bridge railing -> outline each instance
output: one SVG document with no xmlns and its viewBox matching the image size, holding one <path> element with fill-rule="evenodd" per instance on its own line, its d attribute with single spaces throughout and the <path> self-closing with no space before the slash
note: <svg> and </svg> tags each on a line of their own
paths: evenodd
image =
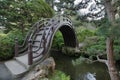
<svg viewBox="0 0 120 80">
<path fill-rule="evenodd" d="M 44 27 L 43 25 L 44 29 L 44 34 L 42 36 L 42 40 L 40 41 L 40 45 L 37 50 L 32 51 L 34 52 L 34 53 L 38 51 L 41 47 L 42 45 L 42 41 L 44 41 L 44 37 L 46 36 L 46 31 L 45 33 L 46 28 L 45 30 L 46 26 L 45 28 L 46 25 L 48 29 L 49 27 L 48 31 L 49 30 L 48 34 L 49 32 L 50 34 L 50 30 L 49 29 L 51 29 L 51 25 L 52 23 L 51 22 L 55 21 L 53 17 L 52 19 L 50 19 L 44 22 Z M 53 27 L 52 28 L 53 30 Z"/>
<path fill-rule="evenodd" d="M 42 35 L 42 37 L 40 41 L 40 45 L 38 49 L 34 50 L 32 50 L 32 41 L 34 40 L 30 39 L 29 42 L 28 47 L 29 45 L 28 50 L 28 64 L 31 65 L 33 64 L 33 59 L 38 57 L 42 54 L 41 53 L 35 56 L 33 56 L 33 53 L 36 53 L 41 47 L 42 46 L 44 46 L 44 50 L 45 48 L 45 34 L 46 36 L 45 29 Z M 42 41 L 44 41 L 43 45 L 42 45 Z"/>
<path fill-rule="evenodd" d="M 43 38 L 41 38 L 39 47 L 35 50 L 32 50 L 32 45 L 34 38 L 35 40 L 35 36 L 32 38 L 33 37 L 28 38 L 31 40 L 29 40 L 28 49 L 28 63 L 30 66 L 33 62 L 33 59 L 38 57 L 42 54 L 39 54 L 35 56 L 33 56 L 33 53 L 37 53 L 37 51 L 41 49 L 41 46 L 43 46 L 44 48 L 43 52 L 40 53 L 44 53 L 45 48 L 46 40 L 45 35 L 46 37 L 46 31 L 45 33 L 46 28 L 45 30 L 46 27 L 43 27 L 46 26 L 48 24 L 50 23 L 48 23 L 50 19 L 45 20 L 47 21 L 43 21 L 45 22 L 40 25 L 44 25 L 41 27 L 40 27 L 36 30 L 40 31 L 38 30 L 43 28 L 42 27 L 44 28 L 44 30 L 43 34 L 40 36 Z M 36 34 L 32 34 L 34 35 Z M 36 33 L 36 32 L 35 31 L 35 33 Z"/>
<path fill-rule="evenodd" d="M 29 64 L 32 64 L 33 60 L 33 59 L 38 57 L 42 54 L 45 53 L 46 49 L 46 41 L 51 31 L 52 33 L 53 31 L 53 26 L 54 26 L 53 24 L 51 28 L 51 22 L 56 21 L 52 19 L 55 19 L 53 18 L 51 19 L 49 19 L 49 20 L 44 22 L 44 27 L 43 25 L 44 29 L 44 33 L 42 35 L 42 39 L 40 41 L 40 46 L 35 50 L 31 52 L 31 51 L 32 50 L 30 46 L 28 50 L 29 54 L 28 56 L 29 58 L 29 62 L 28 60 Z M 43 52 L 35 56 L 33 56 L 33 53 L 35 53 L 41 49 L 41 47 L 42 45 L 44 49 Z M 46 25 L 48 29 L 49 28 L 48 30 L 48 34 L 46 34 L 46 30 L 45 27 L 46 29 Z M 31 41 L 32 42 L 34 39 Z M 30 49 L 31 49 L 31 50 L 30 51 Z M 32 56 L 31 57 L 31 55 L 32 55 Z M 31 59 L 32 59 L 32 60 L 31 61 Z M 48 27 L 48 26 L 49 26 L 49 27 Z"/>
<path fill-rule="evenodd" d="M 38 27 L 39 29 L 39 27 L 43 25 L 39 25 L 41 24 L 48 19 L 43 19 L 41 20 L 40 20 L 33 25 L 30 29 L 25 38 L 22 44 L 23 45 L 19 45 L 18 43 L 18 39 L 16 37 L 15 42 L 15 57 L 19 56 L 17 55 L 26 51 L 27 51 L 28 47 L 28 41 L 30 37 L 32 37 L 36 32 Z"/>
</svg>

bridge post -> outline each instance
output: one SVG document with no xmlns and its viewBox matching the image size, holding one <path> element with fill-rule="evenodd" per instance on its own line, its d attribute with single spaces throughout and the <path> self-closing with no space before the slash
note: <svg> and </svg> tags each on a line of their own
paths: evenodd
<svg viewBox="0 0 120 80">
<path fill-rule="evenodd" d="M 52 31 L 53 32 L 54 32 L 54 28 L 53 25 L 51 29 Z"/>
<path fill-rule="evenodd" d="M 36 32 L 40 31 L 39 30 L 39 23 L 37 23 Z"/>
<path fill-rule="evenodd" d="M 43 39 L 43 47 L 44 49 L 43 54 L 45 52 L 46 48 L 46 41 L 45 36 L 46 34 L 44 30 Z"/>
<path fill-rule="evenodd" d="M 31 38 L 28 42 L 28 65 L 32 65 L 33 61 L 32 48 L 32 41 Z"/>
<path fill-rule="evenodd" d="M 15 57 L 19 56 L 18 55 L 18 38 L 15 38 Z"/>
</svg>

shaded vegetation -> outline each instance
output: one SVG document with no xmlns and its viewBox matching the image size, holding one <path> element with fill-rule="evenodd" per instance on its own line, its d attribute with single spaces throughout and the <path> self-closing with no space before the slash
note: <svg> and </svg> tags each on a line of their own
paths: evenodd
<svg viewBox="0 0 120 80">
<path fill-rule="evenodd" d="M 64 47 L 64 42 L 62 34 L 60 31 L 57 31 L 54 37 L 53 41 L 52 48 L 59 50 L 62 50 L 63 45 Z"/>
<path fill-rule="evenodd" d="M 8 32 L 10 33 L 5 34 L 1 33 L 0 36 L 0 60 L 4 60 L 9 59 L 14 55 L 14 50 L 15 40 L 14 40 L 16 37 L 17 35 L 19 39 L 19 43 L 21 43 L 23 39 L 23 36 L 21 32 L 20 31 L 20 30 L 15 29 L 15 30 Z"/>
<path fill-rule="evenodd" d="M 11 30 L 13 30 L 13 28 L 19 29 L 23 32 L 21 33 L 24 33 L 24 31 L 29 29 L 29 26 L 30 28 L 33 24 L 34 23 L 40 19 L 41 18 L 52 17 L 54 13 L 54 12 L 47 3 L 44 2 L 44 0 L 21 0 L 23 1 L 17 0 L 1 0 L 0 3 L 0 25 L 5 27 L 6 29 L 5 31 L 6 33 L 10 31 Z"/>
<path fill-rule="evenodd" d="M 57 70 L 56 70 L 53 75 L 55 76 L 49 76 L 49 80 L 70 80 L 70 76 L 67 75 L 61 71 Z"/>
</svg>

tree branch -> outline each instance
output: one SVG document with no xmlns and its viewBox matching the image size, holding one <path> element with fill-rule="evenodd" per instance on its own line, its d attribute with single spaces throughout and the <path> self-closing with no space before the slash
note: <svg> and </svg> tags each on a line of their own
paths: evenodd
<svg viewBox="0 0 120 80">
<path fill-rule="evenodd" d="M 101 56 L 101 54 L 96 56 L 97 60 L 92 60 L 88 58 L 86 58 L 84 59 L 92 63 L 97 62 L 106 63 L 104 64 L 108 65 L 108 61 L 104 59 L 100 59 L 99 56 Z M 103 53 L 102 55 L 104 55 Z"/>
<path fill-rule="evenodd" d="M 92 60 L 88 58 L 84 58 L 87 60 L 91 62 L 91 63 L 98 62 L 98 60 Z"/>
<path fill-rule="evenodd" d="M 104 59 L 100 59 L 99 56 L 99 55 L 95 56 L 97 57 L 97 61 L 104 63 L 107 65 L 108 65 L 108 61 Z"/>
</svg>

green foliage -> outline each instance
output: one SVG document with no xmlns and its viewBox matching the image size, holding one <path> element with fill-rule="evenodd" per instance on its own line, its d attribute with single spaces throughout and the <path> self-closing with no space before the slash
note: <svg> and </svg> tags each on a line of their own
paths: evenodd
<svg viewBox="0 0 120 80">
<path fill-rule="evenodd" d="M 76 49 L 78 48 L 68 47 L 62 47 L 62 52 L 67 55 L 72 56 L 79 56 L 80 54 L 80 50 Z"/>
<path fill-rule="evenodd" d="M 85 64 L 91 64 L 92 63 L 92 59 L 86 58 L 82 56 L 80 56 L 80 57 L 74 60 L 72 60 L 72 63 L 74 66 L 79 65 L 85 63 L 83 64 L 87 63 Z"/>
<path fill-rule="evenodd" d="M 74 66 L 84 63 L 85 59 L 84 57 L 80 56 L 80 57 L 74 60 L 72 60 L 72 63 Z"/>
<path fill-rule="evenodd" d="M 88 39 L 87 37 L 87 42 L 88 40 L 86 47 L 82 49 L 89 57 L 90 58 L 91 58 L 99 54 L 106 54 L 106 42 L 105 44 L 106 38 L 105 37 L 101 37 L 99 35 L 97 41 L 94 41 L 93 39 L 93 43 L 91 39 Z M 120 43 L 120 40 L 119 39 L 115 39 L 114 42 L 114 50 L 115 58 L 116 60 L 120 60 L 120 45 L 119 47 Z"/>
<path fill-rule="evenodd" d="M 101 25 L 105 24 L 108 20 L 106 16 L 105 17 L 105 18 L 100 19 L 102 20 L 96 20 L 92 22 L 95 24 L 95 26 L 99 28 Z"/>
<path fill-rule="evenodd" d="M 49 77 L 50 80 L 70 80 L 70 76 L 68 76 L 64 73 L 62 71 L 56 70 L 54 74 L 54 75 Z"/>
<path fill-rule="evenodd" d="M 119 39 L 115 39 L 114 42 L 114 48 L 115 60 L 120 60 L 120 46 L 119 46 L 120 44 L 120 40 Z"/>
<path fill-rule="evenodd" d="M 24 29 L 29 27 L 38 20 L 43 17 L 45 18 L 48 17 L 52 17 L 54 13 L 53 12 L 53 11 L 48 4 L 47 4 L 42 0 L 1 0 L 0 3 L 0 24 L 6 28 L 6 32 L 8 32 L 14 28 L 21 29 L 23 32 L 24 30 Z"/>
<path fill-rule="evenodd" d="M 97 34 L 101 36 L 106 36 L 104 37 L 109 36 L 111 35 L 112 28 L 111 30 L 111 25 L 108 21 L 104 23 L 103 23 L 99 29 L 98 28 Z"/>
<path fill-rule="evenodd" d="M 119 48 L 120 43 L 119 36 L 120 36 L 120 32 L 119 32 L 120 30 L 118 26 L 120 25 L 120 19 L 116 20 L 116 22 L 114 26 L 111 26 L 111 23 L 110 23 L 105 20 L 101 21 L 101 23 L 103 22 L 103 24 L 99 24 L 97 25 L 101 26 L 97 29 L 95 30 L 90 30 L 86 28 L 83 27 L 79 28 L 80 27 L 76 28 L 77 34 L 77 35 L 79 42 L 81 42 L 85 44 L 84 46 L 80 48 L 81 52 L 86 55 L 86 53 L 88 57 L 92 59 L 95 58 L 96 55 L 101 54 L 106 54 L 106 45 L 105 41 L 106 43 L 106 38 L 104 37 L 108 36 L 112 36 L 110 35 L 114 36 L 114 41 L 115 39 L 114 44 L 114 50 L 115 58 L 116 60 L 120 60 L 120 46 Z M 100 21 L 96 22 L 96 25 L 98 22 Z"/>
<path fill-rule="evenodd" d="M 52 47 L 55 49 L 62 50 L 62 45 L 63 47 L 64 43 L 63 37 L 60 31 L 56 32 L 56 33 L 54 37 Z"/>
<path fill-rule="evenodd" d="M 120 38 L 120 18 L 115 21 L 115 26 L 114 24 L 112 32 L 115 37 L 116 38 Z"/>
<path fill-rule="evenodd" d="M 92 36 L 96 35 L 95 34 L 95 31 L 94 30 L 90 30 L 86 28 L 82 27 L 78 28 L 76 28 L 77 36 L 79 42 L 83 42 L 85 38 Z"/>
<path fill-rule="evenodd" d="M 87 53 L 89 53 L 89 55 L 94 55 L 101 54 L 105 53 L 105 45 L 99 45 L 101 44 L 97 45 L 98 44 L 94 45 L 93 45 L 87 48 Z"/>
<path fill-rule="evenodd" d="M 119 28 L 120 24 L 120 19 L 117 19 L 114 24 L 115 25 L 110 25 L 112 24 L 108 21 L 107 21 L 100 26 L 97 33 L 98 35 L 108 37 L 119 38 L 120 34 L 119 30 L 120 32 L 120 26 Z"/>
<path fill-rule="evenodd" d="M 86 41 L 85 39 L 86 44 L 87 43 L 87 46 L 85 49 L 87 50 L 85 50 L 87 54 L 88 53 L 90 55 L 95 55 L 100 53 L 104 53 L 105 47 L 105 38 L 104 37 L 100 37 L 96 36 L 97 37 L 93 37 L 94 39 L 85 38 L 87 39 L 87 42 Z"/>
<path fill-rule="evenodd" d="M 52 17 L 53 15 L 53 11 L 48 4 L 47 4 L 42 0 L 35 0 L 37 1 L 32 0 L 31 1 L 27 3 L 27 7 L 30 9 L 31 13 L 31 15 L 38 19 L 41 17 L 45 17 L 43 18 L 48 17 Z M 35 13 L 36 12 L 38 13 Z M 38 18 L 38 16 L 39 16 L 39 17 Z"/>
<path fill-rule="evenodd" d="M 86 44 L 85 48 L 81 49 L 86 53 L 83 54 L 87 54 L 85 55 L 89 56 L 89 59 L 93 59 L 97 56 L 95 55 L 99 55 L 106 54 L 106 48 L 105 44 L 106 46 L 105 42 L 105 38 L 104 37 L 97 36 L 93 37 L 91 38 L 93 39 L 89 38 L 91 39 L 87 38 L 86 37 L 87 41 L 87 42 L 86 41 L 85 39 L 85 44 L 86 42 L 88 44 Z"/>
<path fill-rule="evenodd" d="M 82 21 L 79 20 L 78 16 L 73 15 L 69 18 L 71 18 L 72 22 L 75 27 L 80 27 L 78 26 L 82 25 Z"/>
<path fill-rule="evenodd" d="M 20 31 L 18 30 L 13 30 L 15 31 L 11 31 L 7 34 L 0 34 L 0 60 L 5 60 L 11 58 L 14 54 L 14 47 L 15 43 L 14 39 L 18 36 L 19 39 L 19 43 L 21 43 L 23 39 L 23 37 Z"/>
</svg>

